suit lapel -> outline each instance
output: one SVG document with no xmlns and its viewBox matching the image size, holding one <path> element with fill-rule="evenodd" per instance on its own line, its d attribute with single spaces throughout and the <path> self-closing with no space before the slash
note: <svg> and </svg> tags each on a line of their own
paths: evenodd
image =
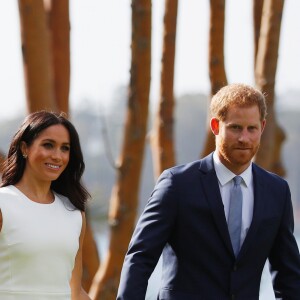
<svg viewBox="0 0 300 300">
<path fill-rule="evenodd" d="M 220 234 L 227 248 L 232 255 L 234 255 L 231 243 L 224 211 L 224 208 L 220 193 L 217 176 L 214 169 L 213 162 L 212 154 L 202 160 L 200 166 L 200 170 L 202 174 L 201 178 L 205 195 L 211 209 L 212 214 L 217 227 Z"/>
</svg>

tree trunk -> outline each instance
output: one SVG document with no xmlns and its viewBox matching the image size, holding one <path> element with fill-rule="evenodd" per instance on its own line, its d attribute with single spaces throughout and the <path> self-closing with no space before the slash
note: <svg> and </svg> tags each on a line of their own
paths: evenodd
<svg viewBox="0 0 300 300">
<path fill-rule="evenodd" d="M 58 111 L 61 112 L 69 113 L 69 101 L 70 79 L 70 31 L 69 8 L 69 0 L 50 0 L 47 8 L 50 28 L 50 42 L 52 53 L 52 61 L 54 76 L 54 87 L 55 99 Z"/>
<path fill-rule="evenodd" d="M 46 16 L 42 0 L 19 0 L 19 7 L 21 30 L 22 49 L 24 70 L 26 87 L 27 104 L 28 112 L 32 112 L 43 109 L 51 109 L 56 108 L 53 86 L 53 73 L 51 63 L 52 59 L 49 44 L 49 33 L 46 24 Z"/>
<path fill-rule="evenodd" d="M 52 55 L 52 63 L 54 74 L 54 91 L 57 110 L 64 113 L 69 114 L 69 101 L 70 79 L 70 30 L 69 7 L 69 0 L 46 0 L 46 10 L 48 14 L 50 34 L 50 48 Z M 87 291 L 90 289 L 92 281 L 100 265 L 100 260 L 96 243 L 93 236 L 93 232 L 89 222 L 88 216 L 87 215 L 86 224 L 86 231 L 83 246 L 82 260 L 83 262 L 83 271 L 82 286 Z"/>
<path fill-rule="evenodd" d="M 264 2 L 262 20 L 259 41 L 257 60 L 255 71 L 255 79 L 257 87 L 266 95 L 268 110 L 267 125 L 262 136 L 261 145 L 256 158 L 256 162 L 261 166 L 271 171 L 278 170 L 282 173 L 278 174 L 282 176 L 285 172 L 280 159 L 281 145 L 284 138 L 284 133 L 277 123 L 274 109 L 275 79 L 277 66 L 278 52 L 280 36 L 280 31 L 284 0 L 265 0 Z"/>
<path fill-rule="evenodd" d="M 175 153 L 173 140 L 174 124 L 173 112 L 174 110 L 174 96 L 173 92 L 174 78 L 174 65 L 175 57 L 176 35 L 177 12 L 178 4 L 178 0 L 166 0 L 165 3 L 164 30 L 163 44 L 162 65 L 160 92 L 160 98 L 158 106 L 158 110 L 155 119 L 153 131 L 151 137 L 154 171 L 155 177 L 157 178 L 163 170 L 175 165 Z"/>
<path fill-rule="evenodd" d="M 258 48 L 258 44 L 260 32 L 261 23 L 263 6 L 264 0 L 253 0 L 253 14 L 254 32 L 254 67 L 255 69 L 257 54 Z"/>
<path fill-rule="evenodd" d="M 209 71 L 211 86 L 211 97 L 221 88 L 227 84 L 227 79 L 225 70 L 224 57 L 224 37 L 225 15 L 225 0 L 210 0 L 210 19 L 209 42 Z M 215 149 L 215 138 L 211 131 L 209 121 L 210 123 L 210 115 L 208 115 L 207 130 L 206 140 L 204 146 L 201 156 L 203 157 L 207 155 Z"/>
<path fill-rule="evenodd" d="M 127 110 L 123 145 L 119 160 L 119 166 L 117 174 L 117 179 L 111 195 L 111 203 L 109 215 L 110 235 L 110 240 L 106 258 L 99 269 L 94 279 L 90 292 L 92 299 L 105 300 L 115 299 L 117 291 L 121 269 L 126 251 L 135 225 L 138 202 L 138 198 L 142 165 L 144 153 L 146 131 L 147 127 L 150 82 L 151 60 L 151 1 L 147 0 L 132 0 L 132 41 L 131 48 L 132 54 L 129 98 Z"/>
<path fill-rule="evenodd" d="M 44 2 L 41 0 L 19 0 L 19 6 L 21 23 L 22 45 L 26 86 L 28 112 L 32 112 L 44 109 L 54 111 L 63 111 L 68 113 L 70 72 L 70 43 L 69 4 L 68 0 L 62 0 L 58 1 L 50 0 Z M 98 254 L 89 224 L 87 219 L 87 225 L 86 236 L 84 240 L 83 263 L 84 276 L 83 281 L 84 287 L 88 289 L 99 265 L 99 259 Z M 48 11 L 49 23 L 49 28 L 48 25 L 46 11 Z"/>
</svg>

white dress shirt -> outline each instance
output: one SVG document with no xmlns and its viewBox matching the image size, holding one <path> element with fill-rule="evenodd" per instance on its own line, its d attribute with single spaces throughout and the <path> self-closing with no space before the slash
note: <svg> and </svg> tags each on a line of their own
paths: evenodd
<svg viewBox="0 0 300 300">
<path fill-rule="evenodd" d="M 242 223 L 241 236 L 240 240 L 242 245 L 252 221 L 254 201 L 253 185 L 252 162 L 247 169 L 241 174 L 238 175 L 242 177 L 241 187 L 243 196 L 242 219 Z M 236 175 L 223 165 L 220 160 L 216 152 L 214 152 L 213 157 L 215 169 L 218 180 L 220 191 L 225 213 L 226 221 L 228 221 L 228 216 L 230 200 L 230 191 L 233 186 L 233 179 Z"/>
</svg>

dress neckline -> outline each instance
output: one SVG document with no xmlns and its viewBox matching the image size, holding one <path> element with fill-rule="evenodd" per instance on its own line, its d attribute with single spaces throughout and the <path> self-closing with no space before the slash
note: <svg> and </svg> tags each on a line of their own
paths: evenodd
<svg viewBox="0 0 300 300">
<path fill-rule="evenodd" d="M 43 206 L 47 207 L 45 206 L 50 206 L 55 204 L 56 200 L 56 198 L 57 198 L 55 193 L 53 191 L 54 198 L 52 202 L 48 203 L 43 203 L 35 201 L 26 196 L 22 191 L 15 186 L 14 185 L 10 185 L 10 186 L 16 193 L 20 195 L 22 199 L 26 200 L 26 201 L 31 203 L 35 205 Z"/>
</svg>

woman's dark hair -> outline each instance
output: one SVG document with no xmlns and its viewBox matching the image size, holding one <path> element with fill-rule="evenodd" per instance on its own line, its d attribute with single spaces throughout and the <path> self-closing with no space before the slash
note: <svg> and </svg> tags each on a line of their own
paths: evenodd
<svg viewBox="0 0 300 300">
<path fill-rule="evenodd" d="M 90 195 L 84 186 L 82 185 L 81 180 L 85 167 L 78 134 L 75 128 L 69 120 L 64 115 L 53 112 L 43 111 L 39 111 L 30 114 L 26 117 L 23 123 L 15 134 L 11 142 L 7 158 L 5 162 L 2 177 L 2 182 L 0 185 L 2 187 L 16 184 L 21 178 L 24 172 L 26 161 L 22 156 L 21 147 L 21 143 L 25 142 L 29 147 L 40 133 L 47 128 L 53 125 L 61 124 L 68 130 L 70 137 L 70 156 L 68 165 L 59 178 L 51 182 L 51 189 L 56 192 L 68 198 L 74 206 L 82 211 L 85 211 L 85 204 Z"/>
</svg>

